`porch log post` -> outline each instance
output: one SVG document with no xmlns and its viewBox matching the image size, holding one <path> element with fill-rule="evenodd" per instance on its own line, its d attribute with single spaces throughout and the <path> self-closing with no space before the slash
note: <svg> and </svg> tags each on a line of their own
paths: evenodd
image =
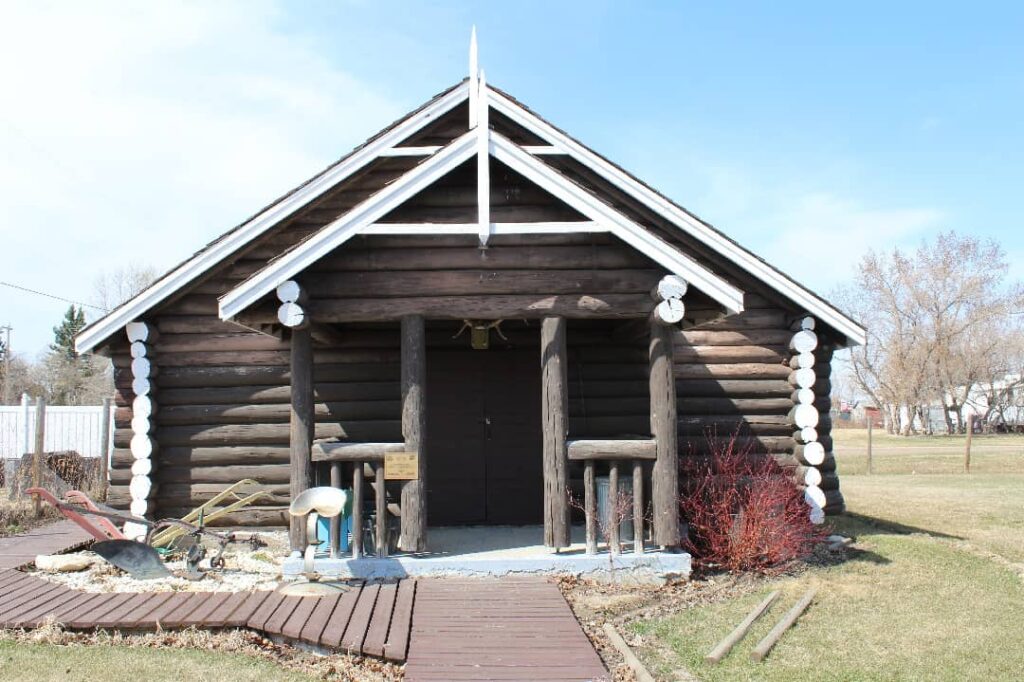
<svg viewBox="0 0 1024 682">
<path fill-rule="evenodd" d="M 308 327 L 292 330 L 290 345 L 291 382 L 290 439 L 290 499 L 295 499 L 300 493 L 309 488 L 312 477 L 312 444 L 314 436 L 314 422 L 313 357 L 311 336 Z M 305 547 L 305 520 L 293 515 L 290 519 L 290 543 L 292 551 L 302 551 Z"/>
<path fill-rule="evenodd" d="M 633 461 L 633 475 L 632 479 L 633 501 L 633 533 L 634 553 L 641 554 L 644 552 L 644 513 L 643 490 L 643 460 L 637 459 Z"/>
<path fill-rule="evenodd" d="M 354 462 L 353 467 L 353 497 L 352 520 L 352 559 L 363 558 L 363 518 L 364 496 L 364 462 Z"/>
<path fill-rule="evenodd" d="M 612 460 L 609 465 L 608 506 L 608 515 L 605 521 L 607 525 L 609 550 L 612 555 L 618 555 L 621 550 L 620 528 L 622 519 L 622 507 L 619 492 L 619 460 Z"/>
<path fill-rule="evenodd" d="M 562 317 L 544 317 L 541 327 L 543 454 L 544 498 L 544 524 L 545 546 L 564 549 L 570 545 L 570 511 L 568 501 L 568 455 L 567 446 L 568 424 L 568 398 L 566 320 Z"/>
<path fill-rule="evenodd" d="M 404 482 L 401 496 L 401 543 L 403 551 L 420 552 L 427 550 L 427 509 L 426 505 L 427 449 L 425 441 L 426 425 L 426 347 L 425 324 L 422 316 L 405 316 L 401 322 L 401 379 L 402 429 L 406 452 L 417 452 L 417 479 Z"/>
<path fill-rule="evenodd" d="M 329 542 L 330 554 L 330 558 L 338 558 L 340 554 L 341 515 L 330 518 Z M 342 487 L 341 462 L 332 462 L 330 465 L 330 486 L 338 490 Z"/>
<path fill-rule="evenodd" d="M 662 547 L 675 548 L 680 545 L 679 502 L 676 385 L 673 370 L 673 328 L 652 320 L 650 324 L 649 365 L 649 378 L 651 425 L 651 432 L 656 444 L 656 456 L 652 473 L 652 497 L 654 542 Z"/>
<path fill-rule="evenodd" d="M 584 498 L 586 529 L 586 553 L 592 555 L 597 553 L 597 514 L 595 470 L 595 460 L 586 460 L 584 468 Z"/>
</svg>

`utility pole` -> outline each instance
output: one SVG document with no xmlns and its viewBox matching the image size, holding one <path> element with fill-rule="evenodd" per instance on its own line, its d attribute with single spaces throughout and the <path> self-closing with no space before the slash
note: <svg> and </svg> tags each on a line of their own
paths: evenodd
<svg viewBox="0 0 1024 682">
<path fill-rule="evenodd" d="M 2 395 L 0 399 L 4 405 L 11 404 L 10 388 L 11 384 L 10 374 L 11 346 L 11 335 L 12 327 L 8 324 L 0 328 L 0 331 L 6 332 L 6 337 L 4 346 L 3 363 L 4 375 Z"/>
</svg>

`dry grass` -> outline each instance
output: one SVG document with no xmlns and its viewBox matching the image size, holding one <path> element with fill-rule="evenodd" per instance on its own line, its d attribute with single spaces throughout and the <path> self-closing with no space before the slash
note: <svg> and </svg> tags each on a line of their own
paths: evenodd
<svg viewBox="0 0 1024 682">
<path fill-rule="evenodd" d="M 966 436 L 918 436 L 902 437 L 889 435 L 879 428 L 872 433 L 873 451 L 873 471 L 877 474 L 949 474 L 963 472 Z M 1024 436 L 1012 434 L 978 434 L 973 437 L 971 456 L 971 473 L 1024 473 Z M 865 474 L 867 470 L 867 429 L 839 429 L 832 432 L 838 468 L 841 476 Z"/>
<path fill-rule="evenodd" d="M 42 517 L 36 517 L 35 509 L 32 501 L 28 500 L 9 501 L 6 497 L 6 489 L 0 489 L 0 538 L 25 532 L 38 526 L 48 524 L 63 517 L 58 512 L 48 505 L 42 505 Z"/>
<path fill-rule="evenodd" d="M 193 629 L 170 633 L 122 634 L 118 632 L 75 633 L 50 625 L 30 632 L 0 631 L 0 680 L 100 680 L 107 682 L 202 680 L 261 682 L 265 680 L 305 681 L 312 680 L 349 680 L 360 682 L 401 680 L 401 668 L 391 664 L 344 655 L 319 656 L 288 646 L 280 645 L 249 631 L 231 630 L 215 633 Z"/>
</svg>

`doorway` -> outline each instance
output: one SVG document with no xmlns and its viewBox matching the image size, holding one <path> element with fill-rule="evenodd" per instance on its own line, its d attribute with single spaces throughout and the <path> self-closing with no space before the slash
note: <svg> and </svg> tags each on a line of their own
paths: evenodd
<svg viewBox="0 0 1024 682">
<path fill-rule="evenodd" d="M 427 440 L 429 444 L 427 486 L 428 519 L 431 525 L 531 525 L 541 523 L 543 518 L 543 467 L 541 413 L 541 369 L 538 349 L 506 349 L 475 350 L 467 349 L 429 349 L 427 360 Z"/>
</svg>

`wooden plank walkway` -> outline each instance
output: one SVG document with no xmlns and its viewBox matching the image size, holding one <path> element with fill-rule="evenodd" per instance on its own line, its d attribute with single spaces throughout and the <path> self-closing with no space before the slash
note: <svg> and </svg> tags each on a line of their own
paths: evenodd
<svg viewBox="0 0 1024 682">
<path fill-rule="evenodd" d="M 410 643 L 405 673 L 407 681 L 440 680 L 456 681 L 461 680 L 609 680 L 610 676 L 557 586 L 544 580 L 506 579 L 490 580 L 418 580 Z"/>
<path fill-rule="evenodd" d="M 353 585 L 348 591 L 327 597 L 287 597 L 274 592 L 206 592 L 88 593 L 64 587 L 16 569 L 32 564 L 37 555 L 67 552 L 88 545 L 93 539 L 71 521 L 62 521 L 15 536 L 0 539 L 0 628 L 34 628 L 48 621 L 56 621 L 71 629 L 100 629 L 138 630 L 195 627 L 247 627 L 269 635 L 344 651 L 403 661 L 408 650 L 416 580 L 405 580 L 392 584 Z"/>
</svg>

